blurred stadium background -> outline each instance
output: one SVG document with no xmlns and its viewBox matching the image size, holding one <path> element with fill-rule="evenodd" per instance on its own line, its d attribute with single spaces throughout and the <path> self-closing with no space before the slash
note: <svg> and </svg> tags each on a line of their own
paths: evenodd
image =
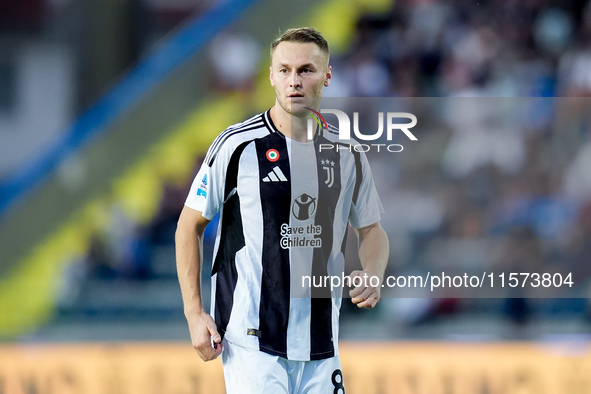
<svg viewBox="0 0 591 394">
<path fill-rule="evenodd" d="M 539 115 L 508 131 L 482 127 L 467 135 L 449 124 L 420 137 L 420 148 L 402 164 L 371 162 L 387 213 L 384 221 L 392 246 L 389 274 L 410 272 L 433 259 L 452 269 L 527 266 L 538 271 L 568 266 L 584 289 L 570 298 L 535 299 L 517 298 L 384 298 L 374 311 L 358 311 L 344 302 L 341 328 L 343 366 L 348 393 L 591 393 L 591 310 L 588 304 L 591 244 L 591 0 L 335 0 L 279 2 L 270 0 L 24 0 L 0 2 L 0 341 L 0 393 L 223 393 L 220 363 L 202 364 L 190 347 L 175 270 L 173 240 L 176 221 L 193 176 L 211 140 L 228 125 L 271 106 L 274 94 L 268 83 L 268 42 L 287 27 L 309 25 L 320 29 L 331 43 L 334 79 L 326 94 L 337 97 L 570 97 L 568 109 L 559 120 L 554 117 L 556 101 L 548 99 Z M 356 263 L 351 249 L 349 267 Z M 210 249 L 214 230 L 207 234 Z"/>
</svg>

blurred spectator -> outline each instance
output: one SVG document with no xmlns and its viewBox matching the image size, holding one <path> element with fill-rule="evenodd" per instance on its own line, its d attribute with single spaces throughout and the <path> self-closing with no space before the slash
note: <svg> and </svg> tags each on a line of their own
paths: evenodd
<svg viewBox="0 0 591 394">
<path fill-rule="evenodd" d="M 210 48 L 210 57 L 212 71 L 214 78 L 213 83 L 215 88 L 225 91 L 230 90 L 250 90 L 254 84 L 254 78 L 258 70 L 259 62 L 261 55 L 261 49 L 259 43 L 251 36 L 244 32 L 235 32 L 227 31 L 219 34 L 213 41 Z"/>
</svg>

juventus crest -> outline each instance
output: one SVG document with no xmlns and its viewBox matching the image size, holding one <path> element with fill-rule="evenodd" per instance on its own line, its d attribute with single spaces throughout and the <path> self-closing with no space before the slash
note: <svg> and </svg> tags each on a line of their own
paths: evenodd
<svg viewBox="0 0 591 394">
<path fill-rule="evenodd" d="M 326 174 L 326 178 L 324 182 L 329 188 L 333 186 L 334 182 L 334 165 L 335 165 L 334 161 L 331 161 L 327 159 L 321 161 L 322 167 Z"/>
</svg>

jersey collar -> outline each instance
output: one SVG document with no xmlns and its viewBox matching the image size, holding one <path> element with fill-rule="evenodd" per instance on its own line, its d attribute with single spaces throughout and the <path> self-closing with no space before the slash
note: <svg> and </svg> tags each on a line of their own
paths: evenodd
<svg viewBox="0 0 591 394">
<path fill-rule="evenodd" d="M 264 114 L 263 118 L 265 122 L 267 127 L 271 133 L 276 133 L 282 137 L 285 138 L 285 137 L 281 131 L 279 131 L 273 122 L 270 115 L 270 110 L 272 109 L 268 109 Z M 316 126 L 316 131 L 314 135 L 313 142 L 317 141 L 317 140 L 324 129 L 324 126 L 321 130 L 317 127 Z"/>
</svg>

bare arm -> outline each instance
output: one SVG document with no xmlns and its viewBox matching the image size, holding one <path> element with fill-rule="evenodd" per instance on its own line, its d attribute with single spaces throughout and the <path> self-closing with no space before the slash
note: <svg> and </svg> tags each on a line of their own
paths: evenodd
<svg viewBox="0 0 591 394">
<path fill-rule="evenodd" d="M 201 296 L 201 275 L 203 255 L 203 236 L 205 228 L 209 222 L 199 211 L 184 207 L 181 213 L 177 226 L 175 237 L 177 272 L 181 290 L 184 307 L 184 311 L 189 327 L 192 344 L 202 360 L 209 361 L 218 357 L 222 350 L 221 337 L 212 318 L 204 309 Z M 216 344 L 214 349 L 211 344 L 212 339 Z"/>
<path fill-rule="evenodd" d="M 389 243 L 387 235 L 379 222 L 356 230 L 359 240 L 359 257 L 364 271 L 353 271 L 350 276 L 352 280 L 356 277 L 361 277 L 361 285 L 356 287 L 349 292 L 353 303 L 360 308 L 372 308 L 376 305 L 380 298 L 381 286 L 388 261 L 389 253 Z M 372 286 L 371 277 L 375 277 L 379 279 L 377 286 Z M 373 283 L 377 281 L 374 278 Z"/>
</svg>

